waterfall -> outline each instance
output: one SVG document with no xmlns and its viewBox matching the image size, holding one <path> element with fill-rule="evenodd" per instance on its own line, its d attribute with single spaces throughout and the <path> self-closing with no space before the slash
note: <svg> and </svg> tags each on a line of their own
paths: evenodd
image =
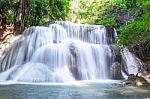
<svg viewBox="0 0 150 99">
<path fill-rule="evenodd" d="M 140 70 L 142 65 L 143 65 L 140 59 L 139 59 L 133 54 L 127 49 L 129 48 L 124 48 L 122 52 L 122 57 L 124 61 L 126 68 L 125 66 L 126 70 L 127 72 L 128 70 L 128 74 L 132 74 L 136 75 Z"/>
<path fill-rule="evenodd" d="M 20 82 L 65 82 L 79 80 L 84 80 L 107 79 L 123 79 L 121 72 L 126 72 L 130 73 L 130 68 L 127 70 L 125 66 L 121 65 L 121 63 L 124 59 L 127 63 L 127 67 L 131 63 L 135 63 L 134 66 L 137 66 L 135 61 L 128 61 L 128 57 L 132 57 L 125 54 L 123 54 L 119 58 L 122 61 L 118 61 L 117 55 L 115 50 L 115 46 L 114 39 L 116 37 L 116 33 L 111 33 L 111 35 L 104 25 L 94 25 L 78 24 L 69 22 L 61 21 L 57 21 L 55 22 L 49 22 L 42 26 L 33 26 L 25 30 L 19 39 L 12 43 L 9 49 L 8 48 L 0 59 L 0 80 L 6 81 L 10 80 Z M 136 70 L 132 72 L 137 72 Z"/>
</svg>

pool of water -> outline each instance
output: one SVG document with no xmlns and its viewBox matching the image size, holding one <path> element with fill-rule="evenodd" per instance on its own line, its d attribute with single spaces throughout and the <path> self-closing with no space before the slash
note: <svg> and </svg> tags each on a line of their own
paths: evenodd
<svg viewBox="0 0 150 99">
<path fill-rule="evenodd" d="M 1 82 L 0 85 L 0 99 L 150 99 L 150 87 L 142 88 L 144 87 L 125 87 L 119 84 L 118 85 L 119 81 L 83 81 L 81 82 L 65 83 L 44 83 L 40 84 L 40 83 L 35 84 L 27 83 L 19 83 L 5 82 Z"/>
</svg>

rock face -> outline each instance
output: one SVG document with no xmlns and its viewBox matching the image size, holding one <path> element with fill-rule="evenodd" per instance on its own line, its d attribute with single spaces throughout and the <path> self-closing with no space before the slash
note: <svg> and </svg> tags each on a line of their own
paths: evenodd
<svg viewBox="0 0 150 99">
<path fill-rule="evenodd" d="M 122 83 L 126 85 L 137 86 L 146 86 L 150 85 L 147 80 L 146 80 L 142 77 L 137 76 L 136 74 L 136 76 L 133 74 L 131 74 L 127 77 L 129 78 Z"/>
<path fill-rule="evenodd" d="M 115 62 L 112 64 L 111 71 L 111 78 L 114 79 L 121 79 L 121 64 L 119 62 Z"/>
</svg>

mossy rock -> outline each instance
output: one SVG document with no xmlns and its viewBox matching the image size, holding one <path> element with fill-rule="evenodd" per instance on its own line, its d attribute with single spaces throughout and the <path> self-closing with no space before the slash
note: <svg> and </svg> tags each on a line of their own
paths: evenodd
<svg viewBox="0 0 150 99">
<path fill-rule="evenodd" d="M 127 77 L 129 78 L 122 83 L 125 85 L 138 86 L 149 86 L 150 84 L 149 82 L 148 84 L 148 81 L 142 77 L 138 76 L 133 75 L 135 74 L 131 74 Z"/>
</svg>

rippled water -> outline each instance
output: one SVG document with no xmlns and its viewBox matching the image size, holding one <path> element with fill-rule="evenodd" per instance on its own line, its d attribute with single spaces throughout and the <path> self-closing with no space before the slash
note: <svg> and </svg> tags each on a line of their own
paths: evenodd
<svg viewBox="0 0 150 99">
<path fill-rule="evenodd" d="M 4 83 L 0 85 L 0 99 L 150 99 L 150 88 L 146 88 L 128 87 L 123 87 L 123 86 L 111 81 L 96 82 L 92 81 L 92 82 L 87 81 L 83 81 L 83 82 L 70 83 L 66 84 L 58 83 L 33 84 L 22 84 L 24 83 L 12 84 Z"/>
</svg>

